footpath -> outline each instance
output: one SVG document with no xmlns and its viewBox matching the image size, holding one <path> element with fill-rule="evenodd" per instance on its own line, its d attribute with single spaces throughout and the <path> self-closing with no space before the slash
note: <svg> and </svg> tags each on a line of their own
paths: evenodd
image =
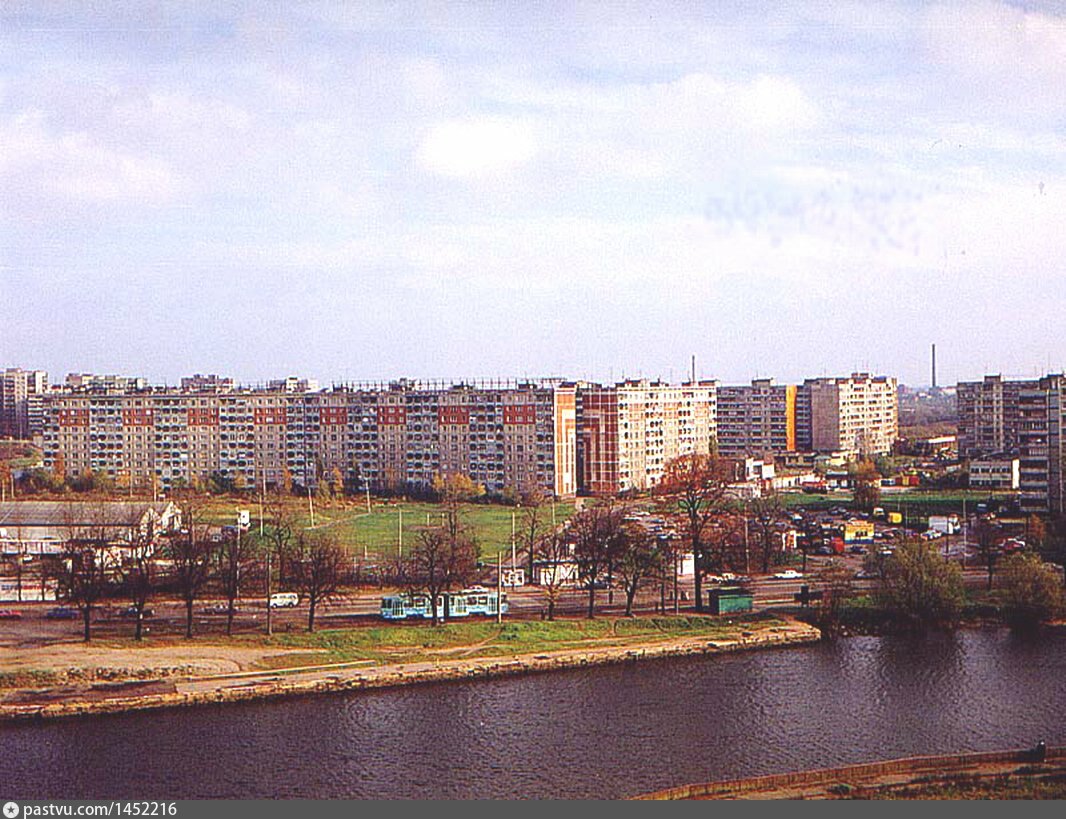
<svg viewBox="0 0 1066 819">
<path fill-rule="evenodd" d="M 433 682 L 483 679 L 672 657 L 707 655 L 816 642 L 822 637 L 818 629 L 802 622 L 783 622 L 780 626 L 754 631 L 744 631 L 731 638 L 683 637 L 604 647 L 592 646 L 515 656 L 444 659 L 386 665 L 370 665 L 371 661 L 352 662 L 262 671 L 241 671 L 202 675 L 174 675 L 35 688 L 22 688 L 0 692 L 0 722 L 31 720 L 243 701 L 279 697 L 351 691 Z"/>
</svg>

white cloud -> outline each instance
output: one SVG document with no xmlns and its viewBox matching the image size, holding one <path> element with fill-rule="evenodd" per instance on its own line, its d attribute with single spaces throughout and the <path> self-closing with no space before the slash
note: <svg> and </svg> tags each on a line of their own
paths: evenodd
<svg viewBox="0 0 1066 819">
<path fill-rule="evenodd" d="M 536 152 L 536 144 L 532 130 L 526 122 L 498 117 L 475 117 L 445 121 L 432 126 L 418 149 L 417 160 L 424 169 L 441 176 L 453 178 L 490 176 L 508 171 L 529 161 Z"/>
</svg>

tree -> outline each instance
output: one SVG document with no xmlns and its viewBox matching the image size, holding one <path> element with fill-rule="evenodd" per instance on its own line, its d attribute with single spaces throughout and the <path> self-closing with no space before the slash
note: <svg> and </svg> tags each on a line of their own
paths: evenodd
<svg viewBox="0 0 1066 819">
<path fill-rule="evenodd" d="M 274 494 L 264 503 L 266 522 L 262 547 L 264 557 L 265 595 L 267 599 L 266 627 L 268 635 L 272 634 L 272 611 L 269 604 L 272 586 L 273 558 L 276 557 L 279 565 L 279 577 L 284 579 L 283 562 L 290 550 L 293 542 L 294 516 L 285 503 L 285 496 L 280 493 L 285 490 L 279 490 L 278 494 Z"/>
<path fill-rule="evenodd" d="M 880 485 L 881 476 L 878 472 L 873 462 L 869 460 L 862 460 L 852 466 L 851 470 L 851 477 L 853 489 L 853 499 L 856 505 L 866 511 L 872 510 L 880 501 L 881 494 Z"/>
<path fill-rule="evenodd" d="M 577 514 L 571 521 L 570 531 L 574 539 L 573 557 L 576 562 L 579 582 L 588 590 L 588 601 L 587 618 L 594 618 L 596 586 L 603 582 L 609 563 L 617 554 L 623 524 L 623 510 L 610 499 L 603 503 L 587 507 Z"/>
<path fill-rule="evenodd" d="M 83 639 L 87 642 L 91 640 L 91 622 L 93 609 L 105 594 L 108 580 L 107 563 L 108 542 L 99 538 L 74 538 L 65 543 L 57 577 L 59 592 L 78 608 L 83 620 Z"/>
<path fill-rule="evenodd" d="M 702 576 L 708 570 L 709 556 L 704 533 L 710 521 L 726 508 L 729 497 L 729 484 L 735 479 L 735 468 L 733 462 L 715 455 L 689 454 L 674 459 L 666 465 L 663 478 L 657 489 L 660 494 L 675 498 L 685 529 L 686 536 L 694 558 L 694 573 L 696 604 L 697 611 L 703 611 L 702 587 Z"/>
<path fill-rule="evenodd" d="M 442 618 L 446 621 L 450 615 L 447 594 L 453 587 L 465 585 L 474 576 L 478 554 L 477 544 L 457 518 L 449 515 L 443 525 L 422 528 L 418 532 L 418 539 L 414 548 L 401 568 L 405 584 L 415 593 L 419 592 L 427 594 L 430 599 L 432 623 L 436 627 Z M 438 603 L 440 599 L 444 601 L 444 612 L 439 611 Z"/>
<path fill-rule="evenodd" d="M 539 583 L 545 594 L 547 601 L 547 619 L 553 621 L 557 602 L 561 590 L 567 582 L 565 568 L 570 564 L 571 556 L 570 544 L 560 532 L 553 530 L 540 539 L 538 550 L 539 560 L 542 570 L 540 574 Z"/>
<path fill-rule="evenodd" d="M 158 545 L 154 525 L 150 522 L 146 531 L 134 533 L 127 557 L 122 561 L 118 569 L 122 591 L 130 602 L 135 615 L 135 640 L 140 641 L 143 637 L 143 623 L 148 603 L 158 584 L 158 563 L 156 551 Z"/>
<path fill-rule="evenodd" d="M 232 635 L 232 629 L 236 606 L 244 583 L 252 572 L 255 562 L 254 543 L 250 537 L 242 537 L 239 528 L 224 537 L 217 551 L 218 568 L 216 572 L 223 595 L 227 602 L 227 621 L 226 632 L 228 636 Z"/>
<path fill-rule="evenodd" d="M 914 540 L 902 543 L 885 563 L 884 575 L 879 585 L 879 595 L 883 604 L 904 622 L 917 629 L 932 625 L 949 625 L 957 621 L 964 601 L 964 587 L 961 567 L 940 555 L 926 540 Z"/>
<path fill-rule="evenodd" d="M 521 507 L 522 533 L 522 540 L 528 555 L 528 575 L 531 583 L 536 548 L 543 535 L 543 523 L 542 519 L 543 505 L 546 499 L 543 491 L 538 484 L 530 484 L 519 496 L 519 503 Z"/>
<path fill-rule="evenodd" d="M 1032 627 L 1043 621 L 1053 619 L 1063 611 L 1064 595 L 1056 571 L 1036 555 L 1019 553 L 1011 556 L 1004 561 L 1001 574 L 1002 598 L 1006 617 L 1011 624 L 1017 627 Z"/>
<path fill-rule="evenodd" d="M 193 606 L 209 579 L 215 551 L 214 545 L 209 539 L 206 525 L 203 520 L 204 510 L 202 505 L 190 498 L 182 506 L 183 531 L 169 538 L 166 551 L 171 562 L 173 582 L 186 607 L 186 638 L 193 637 Z"/>
<path fill-rule="evenodd" d="M 343 549 L 331 535 L 323 533 L 305 535 L 301 533 L 297 538 L 296 552 L 297 556 L 294 562 L 294 577 L 296 586 L 308 603 L 308 632 L 313 632 L 317 607 L 335 595 L 339 588 L 348 559 Z"/>
<path fill-rule="evenodd" d="M 484 496 L 486 492 L 485 487 L 463 473 L 455 473 L 444 475 L 439 473 L 433 477 L 432 488 L 439 500 L 446 504 L 453 505 L 478 499 Z"/>
<path fill-rule="evenodd" d="M 769 573 L 771 565 L 775 555 L 781 548 L 781 540 L 778 525 L 783 518 L 784 512 L 779 496 L 772 492 L 753 499 L 749 507 L 751 514 L 753 533 L 760 558 L 763 573 Z"/>
<path fill-rule="evenodd" d="M 973 530 L 976 548 L 979 557 L 987 569 L 987 590 L 991 591 L 993 587 L 993 578 L 996 565 L 1002 553 L 1000 545 L 1002 537 L 1000 526 L 987 519 L 980 519 Z"/>
<path fill-rule="evenodd" d="M 845 608 L 854 595 L 854 591 L 851 570 L 834 560 L 821 574 L 821 579 L 823 583 L 822 596 L 819 607 L 819 625 L 823 631 L 831 634 L 837 632 L 840 628 Z"/>
<path fill-rule="evenodd" d="M 807 573 L 808 553 L 815 552 L 825 545 L 825 537 L 821 522 L 814 517 L 804 516 L 801 525 L 802 537 L 798 538 L 798 546 L 802 554 L 802 572 Z"/>
<path fill-rule="evenodd" d="M 632 616 L 633 604 L 640 583 L 645 580 L 654 576 L 661 565 L 660 540 L 641 525 L 630 525 L 623 528 L 619 538 L 620 548 L 617 561 L 618 572 L 622 579 L 626 597 L 625 616 Z"/>
</svg>

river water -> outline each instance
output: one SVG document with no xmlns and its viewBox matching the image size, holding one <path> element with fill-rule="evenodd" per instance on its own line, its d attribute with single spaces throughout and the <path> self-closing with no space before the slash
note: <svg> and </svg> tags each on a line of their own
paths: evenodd
<svg viewBox="0 0 1066 819">
<path fill-rule="evenodd" d="M 0 797 L 161 799 L 229 797 L 343 798 L 622 797 L 681 784 L 914 755 L 1030 747 L 1040 740 L 1066 745 L 1066 630 L 1027 639 L 996 628 L 923 637 L 857 637 L 824 644 L 714 657 L 664 660 L 477 682 L 431 684 L 399 689 L 132 714 L 0 728 Z"/>
</svg>

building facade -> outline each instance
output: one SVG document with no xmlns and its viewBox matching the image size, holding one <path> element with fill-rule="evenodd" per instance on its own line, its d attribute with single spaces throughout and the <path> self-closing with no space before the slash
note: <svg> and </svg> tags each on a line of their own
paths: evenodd
<svg viewBox="0 0 1066 819">
<path fill-rule="evenodd" d="M 756 379 L 749 385 L 717 387 L 717 437 L 719 454 L 730 457 L 767 456 L 796 450 L 796 405 L 797 387 L 793 385 L 775 385 L 772 379 Z"/>
<path fill-rule="evenodd" d="M 958 383 L 956 393 L 958 424 L 958 447 L 960 457 L 969 458 L 998 453 L 1017 451 L 1021 438 L 1020 396 L 1023 391 L 1039 387 L 1038 380 L 1005 380 L 999 375 L 986 375 L 982 381 Z"/>
<path fill-rule="evenodd" d="M 576 493 L 576 389 L 560 382 L 483 386 L 429 386 L 416 382 L 400 381 L 371 388 L 341 388 L 318 392 L 239 390 L 220 392 L 186 392 L 164 389 L 122 394 L 66 393 L 49 397 L 43 438 L 45 466 L 70 478 L 88 472 L 103 472 L 117 481 L 168 489 L 221 477 L 241 489 L 298 485 L 315 488 L 322 481 L 383 490 L 425 489 L 438 474 L 464 473 L 493 492 L 536 485 L 549 494 L 564 496 Z"/>
<path fill-rule="evenodd" d="M 709 381 L 671 385 L 656 381 L 633 380 L 611 385 L 580 383 L 577 389 L 577 410 L 578 482 L 582 492 L 591 495 L 607 495 L 651 489 L 661 481 L 667 462 L 679 456 L 694 453 L 710 453 L 716 445 L 717 383 Z"/>
<path fill-rule="evenodd" d="M 42 419 L 42 400 L 48 389 L 48 377 L 46 372 L 41 370 L 24 370 L 20 368 L 9 368 L 0 373 L 0 437 L 29 440 L 40 432 Z"/>
<path fill-rule="evenodd" d="M 868 456 L 889 453 L 898 436 L 898 404 L 896 379 L 885 376 L 874 376 L 864 373 L 855 373 L 848 377 L 807 379 L 800 388 L 801 397 L 797 398 L 797 422 L 802 424 L 802 430 L 797 436 L 810 450 L 818 452 L 852 451 L 862 456 Z"/>
</svg>

